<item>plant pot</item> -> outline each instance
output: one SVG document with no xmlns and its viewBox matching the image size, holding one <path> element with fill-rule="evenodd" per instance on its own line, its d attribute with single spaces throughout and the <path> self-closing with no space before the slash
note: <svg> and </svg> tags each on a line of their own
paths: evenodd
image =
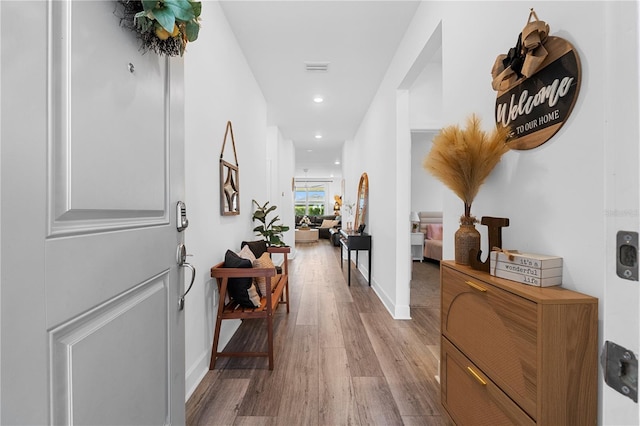
<svg viewBox="0 0 640 426">
<path fill-rule="evenodd" d="M 473 224 L 461 224 L 455 235 L 455 263 L 463 265 L 470 265 L 469 252 L 472 249 L 480 250 L 480 234 Z"/>
</svg>

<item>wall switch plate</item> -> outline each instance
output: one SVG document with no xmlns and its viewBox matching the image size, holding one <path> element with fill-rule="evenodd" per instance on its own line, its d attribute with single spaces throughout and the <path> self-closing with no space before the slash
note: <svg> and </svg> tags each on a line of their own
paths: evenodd
<svg viewBox="0 0 640 426">
<path fill-rule="evenodd" d="M 617 274 L 620 278 L 636 281 L 638 281 L 638 232 L 626 231 L 618 231 L 617 235 L 616 254 Z"/>
</svg>

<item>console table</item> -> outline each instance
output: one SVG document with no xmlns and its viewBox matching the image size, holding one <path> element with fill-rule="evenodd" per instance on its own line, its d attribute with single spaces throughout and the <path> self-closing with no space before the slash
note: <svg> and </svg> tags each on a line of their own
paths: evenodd
<svg viewBox="0 0 640 426">
<path fill-rule="evenodd" d="M 372 257 L 371 244 L 371 236 L 366 233 L 358 233 L 354 231 L 347 231 L 340 228 L 340 241 L 341 253 L 340 257 L 341 263 L 341 270 L 343 267 L 343 250 L 347 250 L 348 272 L 348 284 L 350 287 L 350 275 L 351 251 L 356 250 L 356 269 L 358 266 L 358 251 L 369 251 L 368 262 L 368 282 L 371 287 L 371 261 Z"/>
</svg>

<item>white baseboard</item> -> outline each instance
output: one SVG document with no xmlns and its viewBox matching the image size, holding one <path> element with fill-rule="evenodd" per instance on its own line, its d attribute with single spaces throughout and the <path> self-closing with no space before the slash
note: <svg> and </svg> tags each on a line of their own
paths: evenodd
<svg viewBox="0 0 640 426">
<path fill-rule="evenodd" d="M 185 378 L 185 389 L 186 393 L 185 398 L 185 404 L 193 393 L 208 371 L 210 357 L 208 351 L 204 351 L 194 364 L 186 371 Z"/>
<path fill-rule="evenodd" d="M 407 305 L 397 305 L 392 302 L 391 299 L 382 288 L 375 284 L 375 280 L 373 280 L 372 288 L 385 307 L 393 318 L 399 320 L 411 320 L 410 311 L 410 307 Z"/>
</svg>

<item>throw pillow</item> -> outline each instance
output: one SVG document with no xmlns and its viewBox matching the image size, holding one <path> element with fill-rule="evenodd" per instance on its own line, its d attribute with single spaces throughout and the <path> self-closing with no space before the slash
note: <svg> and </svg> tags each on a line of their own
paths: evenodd
<svg viewBox="0 0 640 426">
<path fill-rule="evenodd" d="M 442 240 L 443 236 L 443 225 L 441 224 L 428 224 L 427 227 L 426 238 L 430 240 Z"/>
<path fill-rule="evenodd" d="M 320 224 L 320 228 L 332 228 L 338 225 L 338 221 L 336 220 L 329 220 L 325 219 L 324 221 L 323 219 L 321 226 Z"/>
<path fill-rule="evenodd" d="M 260 307 L 261 303 L 260 304 L 261 299 L 260 295 L 258 293 L 256 285 L 252 282 L 252 284 L 251 285 L 247 291 L 247 293 L 253 305 L 252 307 Z"/>
<path fill-rule="evenodd" d="M 244 245 L 246 246 L 242 247 L 241 251 L 237 253 L 240 258 L 246 259 L 252 262 L 256 260 L 254 253 L 253 253 L 248 245 Z"/>
<path fill-rule="evenodd" d="M 243 307 L 252 308 L 260 306 L 260 300 L 251 277 L 244 277 L 240 278 L 228 278 L 228 292 L 230 297 Z M 224 266 L 226 268 L 251 268 L 253 264 L 249 260 L 241 258 L 237 254 L 230 250 L 226 250 Z"/>
<path fill-rule="evenodd" d="M 254 241 L 243 241 L 241 244 L 241 248 L 248 246 L 253 253 L 256 258 L 259 258 L 264 253 L 267 251 L 267 242 L 264 240 L 258 240 Z"/>
<path fill-rule="evenodd" d="M 253 263 L 254 268 L 275 268 L 271 258 L 268 253 L 264 253 L 263 255 L 256 259 Z M 256 277 L 256 283 L 258 287 L 258 290 L 262 296 L 266 296 L 266 277 Z M 272 283 L 273 285 L 273 278 Z"/>
</svg>

